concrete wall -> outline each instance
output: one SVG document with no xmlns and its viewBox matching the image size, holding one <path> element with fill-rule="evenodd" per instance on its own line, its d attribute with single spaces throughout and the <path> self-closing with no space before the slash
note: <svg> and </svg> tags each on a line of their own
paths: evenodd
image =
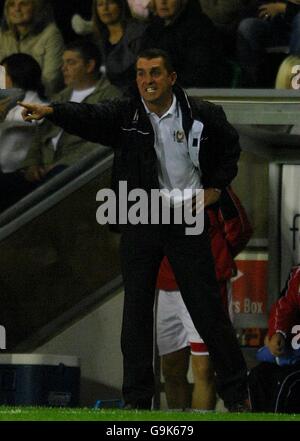
<svg viewBox="0 0 300 441">
<path fill-rule="evenodd" d="M 122 373 L 122 356 L 120 346 L 120 338 L 122 317 L 123 301 L 123 292 L 118 294 L 89 314 L 59 334 L 50 341 L 35 350 L 34 353 L 60 354 L 65 355 L 73 355 L 80 358 L 81 370 L 81 400 L 80 404 L 83 406 L 94 406 L 96 399 L 112 399 L 121 397 Z"/>
</svg>

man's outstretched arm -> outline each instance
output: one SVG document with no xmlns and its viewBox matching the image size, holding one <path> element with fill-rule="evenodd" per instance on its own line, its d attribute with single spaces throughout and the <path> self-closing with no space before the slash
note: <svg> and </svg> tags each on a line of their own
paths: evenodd
<svg viewBox="0 0 300 441">
<path fill-rule="evenodd" d="M 40 120 L 44 117 L 67 132 L 80 137 L 89 141 L 112 146 L 116 144 L 120 130 L 120 125 L 123 118 L 128 112 L 128 107 L 119 100 L 108 100 L 95 104 L 68 102 L 64 103 L 52 103 L 49 105 L 41 105 L 25 103 L 19 103 L 23 108 L 23 120 L 28 121 Z"/>
</svg>

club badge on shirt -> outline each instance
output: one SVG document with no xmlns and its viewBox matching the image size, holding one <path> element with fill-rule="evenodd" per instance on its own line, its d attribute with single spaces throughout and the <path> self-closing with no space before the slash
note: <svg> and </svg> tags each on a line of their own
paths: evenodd
<svg viewBox="0 0 300 441">
<path fill-rule="evenodd" d="M 184 142 L 185 136 L 185 135 L 184 131 L 177 130 L 179 131 L 174 131 L 173 135 L 174 137 L 174 141 L 179 142 L 177 143 L 181 143 Z"/>
</svg>

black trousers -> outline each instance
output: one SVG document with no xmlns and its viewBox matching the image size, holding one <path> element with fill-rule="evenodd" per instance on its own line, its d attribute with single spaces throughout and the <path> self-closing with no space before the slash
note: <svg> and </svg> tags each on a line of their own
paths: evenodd
<svg viewBox="0 0 300 441">
<path fill-rule="evenodd" d="M 154 389 L 153 358 L 153 311 L 156 280 L 161 260 L 165 254 L 171 263 L 181 294 L 197 330 L 207 345 L 217 376 L 217 390 L 227 407 L 247 397 L 247 389 L 246 385 L 247 369 L 231 323 L 224 311 L 215 274 L 214 266 L 207 229 L 200 236 L 186 235 L 184 225 L 136 225 L 123 228 L 121 240 L 121 258 L 125 292 L 122 333 L 121 342 L 124 366 L 123 396 L 125 402 L 142 403 L 141 407 L 150 407 Z"/>
</svg>

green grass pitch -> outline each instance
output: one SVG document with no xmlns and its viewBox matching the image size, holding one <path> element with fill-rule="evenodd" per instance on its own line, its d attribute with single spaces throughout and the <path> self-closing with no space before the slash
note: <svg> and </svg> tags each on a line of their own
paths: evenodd
<svg viewBox="0 0 300 441">
<path fill-rule="evenodd" d="M 61 408 L 33 407 L 0 407 L 0 421 L 300 421 L 300 414 L 284 414 L 262 413 L 241 413 L 215 412 L 208 412 L 192 411 L 188 412 L 180 411 L 126 411 L 115 409 Z"/>
</svg>

